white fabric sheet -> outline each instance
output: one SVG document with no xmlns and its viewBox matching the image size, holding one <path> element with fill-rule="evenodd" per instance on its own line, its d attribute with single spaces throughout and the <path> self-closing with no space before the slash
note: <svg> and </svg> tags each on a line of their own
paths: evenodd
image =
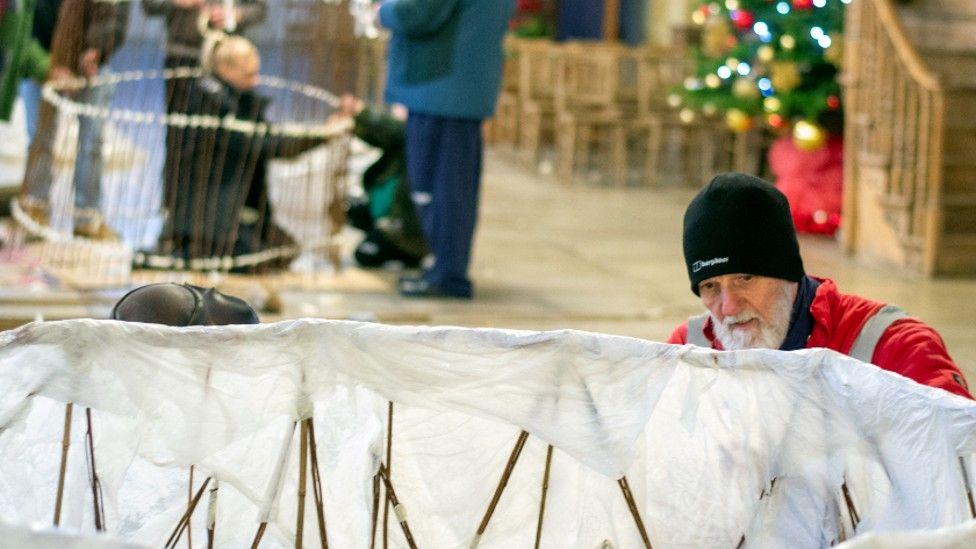
<svg viewBox="0 0 976 549">
<path fill-rule="evenodd" d="M 950 527 L 971 518 L 959 458 L 970 460 L 976 447 L 976 404 L 827 350 L 720 352 L 575 331 L 537 332 L 485 329 L 401 327 L 343 321 L 303 320 L 256 326 L 172 328 L 108 321 L 76 320 L 32 324 L 0 334 L 0 515 L 14 521 L 51 523 L 66 402 L 75 402 L 62 525 L 84 531 L 94 529 L 84 450 L 85 408 L 91 408 L 97 466 L 104 493 L 108 531 L 120 539 L 161 546 L 187 506 L 189 466 L 195 465 L 194 491 L 207 476 L 219 479 L 215 537 L 218 547 L 249 546 L 260 521 L 270 521 L 261 547 L 294 545 L 299 446 L 295 420 L 313 416 L 324 489 L 329 543 L 335 547 L 369 547 L 374 473 L 385 452 L 387 401 L 394 402 L 392 479 L 419 547 L 468 547 L 522 428 L 531 434 L 481 542 L 481 547 L 530 547 L 534 544 L 547 443 L 555 446 L 542 534 L 542 547 L 643 546 L 616 479 L 626 475 L 654 547 L 736 547 L 744 537 L 744 547 L 822 547 L 853 535 L 840 487 L 845 478 L 861 521 L 857 533 Z M 305 511 L 304 542 L 319 545 L 310 484 Z M 191 522 L 194 543 L 206 543 L 207 494 Z M 407 546 L 393 515 L 387 531 L 392 546 Z"/>
</svg>

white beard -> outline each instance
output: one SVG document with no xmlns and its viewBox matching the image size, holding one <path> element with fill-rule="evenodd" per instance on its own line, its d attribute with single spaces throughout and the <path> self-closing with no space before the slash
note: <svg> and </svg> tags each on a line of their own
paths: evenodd
<svg viewBox="0 0 976 549">
<path fill-rule="evenodd" d="M 756 310 L 748 310 L 738 315 L 725 317 L 724 322 L 720 322 L 715 316 L 710 313 L 713 326 L 714 334 L 725 350 L 741 350 L 759 348 L 779 349 L 785 340 L 789 325 L 792 312 L 794 298 L 789 284 L 784 284 L 782 293 L 773 305 L 768 321 L 762 318 Z M 759 331 L 732 328 L 733 324 L 747 321 L 757 319 L 760 327 Z"/>
</svg>

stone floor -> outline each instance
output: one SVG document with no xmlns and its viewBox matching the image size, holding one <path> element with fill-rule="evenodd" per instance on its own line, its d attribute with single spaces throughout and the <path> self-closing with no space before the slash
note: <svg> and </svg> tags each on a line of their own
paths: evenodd
<svg viewBox="0 0 976 549">
<path fill-rule="evenodd" d="M 689 188 L 619 189 L 583 184 L 571 186 L 549 177 L 538 177 L 503 153 L 490 152 L 486 161 L 481 213 L 472 270 L 478 296 L 471 302 L 462 301 L 401 299 L 392 292 L 395 274 L 349 269 L 334 282 L 334 289 L 323 292 L 285 292 L 283 317 L 316 316 L 369 319 L 393 323 L 501 327 L 542 330 L 573 328 L 662 341 L 683 318 L 701 311 L 701 304 L 689 289 L 681 253 L 681 216 L 694 191 Z M 808 273 L 835 278 L 842 290 L 896 303 L 935 327 L 943 334 L 951 353 L 972 381 L 976 377 L 976 280 L 928 280 L 911 277 L 877 265 L 864 265 L 842 255 L 833 239 L 803 237 L 801 245 Z"/>
</svg>

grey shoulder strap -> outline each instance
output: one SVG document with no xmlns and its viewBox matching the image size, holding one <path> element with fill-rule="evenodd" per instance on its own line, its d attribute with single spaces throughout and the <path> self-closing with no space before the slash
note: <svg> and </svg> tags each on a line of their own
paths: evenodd
<svg viewBox="0 0 976 549">
<path fill-rule="evenodd" d="M 870 362 L 878 342 L 885 331 L 896 321 L 908 317 L 907 313 L 899 307 L 892 305 L 885 305 L 872 316 L 868 320 L 862 328 L 848 354 L 853 358 L 866 362 Z"/>
<path fill-rule="evenodd" d="M 711 343 L 704 334 L 704 327 L 708 314 L 703 314 L 690 317 L 687 322 L 687 343 L 698 346 L 707 348 L 711 348 Z"/>
</svg>

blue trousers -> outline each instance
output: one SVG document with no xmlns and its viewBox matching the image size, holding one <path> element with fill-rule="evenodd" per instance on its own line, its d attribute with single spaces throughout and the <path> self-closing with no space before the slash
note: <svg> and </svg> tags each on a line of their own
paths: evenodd
<svg viewBox="0 0 976 549">
<path fill-rule="evenodd" d="M 36 132 L 36 128 L 41 99 L 41 84 L 31 78 L 26 78 L 20 81 L 18 95 L 22 98 L 25 109 L 26 121 L 26 125 L 28 140 L 32 140 Z"/>
<path fill-rule="evenodd" d="M 460 119 L 415 113 L 410 113 L 406 125 L 406 154 L 408 178 L 412 197 L 429 248 L 435 259 L 434 264 L 425 271 L 424 278 L 448 294 L 472 296 L 472 284 L 467 274 L 477 216 L 482 160 L 482 120 Z"/>
<path fill-rule="evenodd" d="M 102 156 L 104 119 L 90 116 L 78 116 L 79 127 L 75 166 L 73 174 L 75 219 L 81 222 L 91 222 L 101 206 L 102 176 L 103 160 Z M 46 123 L 39 127 L 32 143 L 25 184 L 25 191 L 31 197 L 45 203 L 49 201 L 54 176 L 55 148 L 62 145 L 56 142 L 59 118 L 55 112 L 53 116 L 45 117 Z M 76 100 L 84 104 L 105 107 L 110 106 L 115 90 L 114 84 L 104 84 L 93 87 L 87 87 L 78 92 Z M 53 109 L 48 103 L 41 109 Z"/>
</svg>

